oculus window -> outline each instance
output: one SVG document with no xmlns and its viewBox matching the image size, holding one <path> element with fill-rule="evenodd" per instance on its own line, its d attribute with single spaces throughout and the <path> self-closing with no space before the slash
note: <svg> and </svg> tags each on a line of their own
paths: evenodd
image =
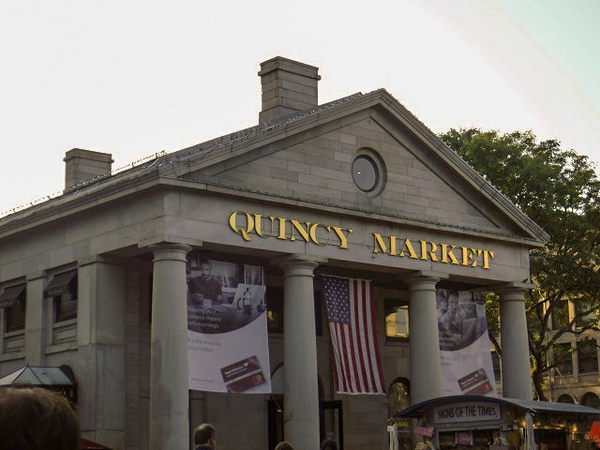
<svg viewBox="0 0 600 450">
<path fill-rule="evenodd" d="M 382 159 L 375 152 L 370 149 L 360 149 L 352 164 L 351 171 L 352 178 L 356 186 L 362 191 L 372 196 L 379 194 L 383 189 L 386 177 L 385 167 Z"/>
<path fill-rule="evenodd" d="M 363 191 L 368 192 L 372 191 L 377 185 L 379 178 L 379 172 L 377 166 L 373 160 L 373 159 L 365 155 L 359 155 L 354 161 L 352 165 L 352 177 L 357 187 Z"/>
</svg>

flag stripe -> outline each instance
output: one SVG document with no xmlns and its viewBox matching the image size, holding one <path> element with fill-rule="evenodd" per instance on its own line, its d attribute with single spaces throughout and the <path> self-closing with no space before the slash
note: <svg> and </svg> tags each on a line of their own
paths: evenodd
<svg viewBox="0 0 600 450">
<path fill-rule="evenodd" d="M 333 357 L 335 365 L 335 379 L 338 392 L 353 394 L 384 393 L 385 391 L 377 343 L 376 326 L 373 305 L 373 289 L 372 282 L 368 280 L 328 277 L 324 277 L 323 292 L 329 325 Z"/>
<path fill-rule="evenodd" d="M 350 383 L 349 374 L 347 369 L 347 365 L 345 361 L 344 353 L 343 348 L 343 325 L 339 324 L 335 324 L 336 330 L 337 341 L 338 351 L 340 354 L 340 364 L 339 369 L 343 376 L 344 380 L 343 386 L 347 389 L 350 389 Z"/>
<path fill-rule="evenodd" d="M 367 356 L 367 349 L 365 339 L 364 307 L 364 299 L 366 294 L 365 289 L 362 289 L 360 296 L 361 301 L 355 301 L 354 310 L 356 319 L 357 327 L 355 328 L 357 333 L 356 339 L 358 347 L 358 356 L 361 362 L 362 375 L 364 382 L 364 391 L 369 392 L 373 392 L 371 381 L 371 376 Z"/>
<path fill-rule="evenodd" d="M 347 370 L 349 374 L 350 384 L 350 388 L 354 391 L 358 391 L 356 379 L 357 377 L 355 369 L 354 361 L 354 354 L 351 347 L 350 339 L 351 339 L 349 327 L 347 325 L 343 325 L 344 337 L 344 354 L 347 366 Z"/>
<path fill-rule="evenodd" d="M 340 385 L 347 385 L 345 374 L 341 369 L 342 367 L 342 358 L 340 354 L 340 349 L 339 344 L 335 346 L 337 358 L 337 365 L 336 370 L 338 374 L 338 378 L 340 382 Z M 339 332 L 338 325 L 333 325 L 335 342 L 339 342 Z"/>
<path fill-rule="evenodd" d="M 345 379 L 345 385 L 347 390 L 350 390 L 352 385 L 350 372 L 348 366 L 347 358 L 347 354 L 345 350 L 344 325 L 340 324 L 338 326 L 338 338 L 340 347 L 341 357 L 341 364 L 342 362 L 341 368 L 343 372 Z"/>
<path fill-rule="evenodd" d="M 349 330 L 352 335 L 353 353 L 352 352 L 354 369 L 357 376 L 357 386 L 361 392 L 365 392 L 365 387 L 361 354 L 359 348 L 359 337 L 357 327 L 353 327 Z M 362 293 L 361 287 L 357 280 L 353 280 L 352 283 L 353 288 L 351 291 L 350 302 L 352 318 L 351 322 L 357 323 L 358 318 L 356 314 L 356 308 L 359 303 L 358 298 Z"/>
<path fill-rule="evenodd" d="M 365 322 L 366 313 L 368 306 L 366 300 L 367 294 L 366 289 L 363 292 L 363 300 L 360 306 L 360 318 L 359 325 L 361 341 L 363 361 L 363 366 L 365 367 L 366 375 L 368 382 L 368 392 L 376 392 L 373 374 L 371 368 L 369 350 L 367 343 L 369 331 L 369 324 Z"/>
<path fill-rule="evenodd" d="M 347 347 L 347 342 L 346 338 L 347 328 L 345 325 L 340 325 L 340 333 L 342 347 L 341 348 L 343 352 L 343 356 L 342 360 L 344 365 L 344 369 L 346 377 L 346 389 L 350 391 L 354 390 L 354 376 L 350 362 L 349 357 L 349 351 Z"/>
<path fill-rule="evenodd" d="M 338 345 L 332 345 L 332 351 L 334 358 L 334 370 L 335 374 L 337 386 L 344 385 L 343 378 L 343 373 L 339 370 L 340 366 L 340 362 L 339 347 Z M 337 335 L 336 331 L 337 325 L 330 323 L 329 326 L 331 341 L 332 343 L 337 341 Z"/>
</svg>

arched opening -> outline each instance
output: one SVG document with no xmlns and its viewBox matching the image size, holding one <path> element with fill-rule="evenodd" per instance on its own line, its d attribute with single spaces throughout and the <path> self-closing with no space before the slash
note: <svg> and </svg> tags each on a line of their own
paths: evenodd
<svg viewBox="0 0 600 450">
<path fill-rule="evenodd" d="M 401 377 L 397 377 L 390 385 L 388 391 L 388 397 L 389 401 L 388 406 L 388 417 L 390 417 L 397 412 L 409 407 L 410 405 L 410 382 L 407 378 Z"/>
<path fill-rule="evenodd" d="M 557 400 L 558 403 L 566 403 L 573 404 L 575 403 L 574 398 L 567 394 L 563 394 L 559 396 Z"/>
<path fill-rule="evenodd" d="M 600 409 L 600 398 L 595 393 L 589 392 L 585 394 L 584 394 L 581 400 L 581 404 L 587 406 L 594 408 Z"/>
</svg>

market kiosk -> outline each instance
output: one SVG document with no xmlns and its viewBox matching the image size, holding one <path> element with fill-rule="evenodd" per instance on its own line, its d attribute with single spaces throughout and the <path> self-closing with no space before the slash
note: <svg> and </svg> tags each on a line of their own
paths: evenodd
<svg viewBox="0 0 600 450">
<path fill-rule="evenodd" d="M 392 417 L 392 421 L 401 426 L 397 433 L 399 443 L 398 449 L 414 448 L 418 442 L 420 448 L 433 448 L 443 450 L 459 449 L 480 450 L 486 449 L 497 450 L 535 449 L 542 450 L 589 450 L 593 448 L 591 443 L 586 439 L 593 422 L 600 419 L 600 410 L 582 405 L 479 396 L 447 396 L 432 399 L 416 404 L 397 413 Z M 417 419 L 411 423 L 410 418 Z"/>
</svg>

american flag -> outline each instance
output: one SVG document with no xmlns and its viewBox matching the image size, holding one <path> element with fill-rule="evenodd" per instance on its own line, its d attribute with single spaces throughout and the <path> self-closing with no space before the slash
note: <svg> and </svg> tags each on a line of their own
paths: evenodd
<svg viewBox="0 0 600 450">
<path fill-rule="evenodd" d="M 385 392 L 377 341 L 373 303 L 373 289 L 372 282 L 367 280 L 332 277 L 326 276 L 323 282 L 323 295 L 325 302 L 333 352 L 337 393 L 358 394 L 379 394 Z"/>
</svg>

